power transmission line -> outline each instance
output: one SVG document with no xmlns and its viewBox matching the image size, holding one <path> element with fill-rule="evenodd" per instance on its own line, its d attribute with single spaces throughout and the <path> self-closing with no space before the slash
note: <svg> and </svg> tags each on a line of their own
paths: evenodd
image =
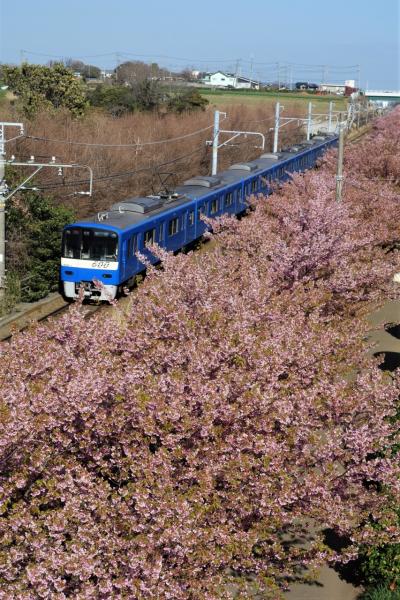
<svg viewBox="0 0 400 600">
<path fill-rule="evenodd" d="M 238 58 L 220 58 L 212 57 L 208 58 L 190 57 L 180 57 L 163 54 L 143 54 L 121 51 L 112 51 L 114 52 L 101 53 L 90 55 L 68 56 L 68 58 L 79 60 L 80 59 L 108 57 L 115 57 L 116 54 L 125 57 L 157 59 L 164 59 L 197 63 L 224 63 L 235 64 Z M 331 70 L 344 70 L 357 68 L 360 65 L 334 65 L 306 64 L 287 61 L 280 61 L 282 65 L 288 65 L 295 67 L 311 68 L 320 70 L 325 67 Z M 66 55 L 60 55 L 48 53 L 44 53 L 27 50 L 20 50 L 20 52 L 35 56 L 40 56 L 48 58 L 56 58 L 64 60 Z M 275 61 L 254 61 L 247 59 L 240 59 L 240 63 L 246 63 L 256 65 L 269 66 L 274 67 L 278 63 Z"/>
</svg>

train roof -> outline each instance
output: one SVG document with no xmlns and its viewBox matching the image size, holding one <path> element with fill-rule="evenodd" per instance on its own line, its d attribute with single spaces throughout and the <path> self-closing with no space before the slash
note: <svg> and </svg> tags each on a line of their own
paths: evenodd
<svg viewBox="0 0 400 600">
<path fill-rule="evenodd" d="M 313 147 L 317 147 L 336 137 L 334 134 L 326 134 L 313 137 L 311 141 L 301 143 L 285 149 L 278 153 L 265 153 L 256 159 L 251 161 L 233 164 L 227 169 L 214 176 L 196 176 L 187 180 L 182 184 L 176 187 L 172 195 L 166 196 L 129 197 L 115 204 L 109 209 L 90 216 L 74 224 L 76 226 L 84 226 L 88 224 L 105 226 L 118 230 L 124 230 L 136 224 L 143 223 L 160 215 L 178 208 L 194 200 L 209 196 L 219 191 L 246 179 L 250 179 L 256 175 L 283 164 L 288 160 L 309 150 Z"/>
<path fill-rule="evenodd" d="M 89 223 L 99 225 L 106 226 L 120 230 L 123 230 L 137 224 L 144 222 L 168 211 L 172 211 L 191 201 L 191 199 L 182 195 L 174 194 L 167 197 L 158 196 L 136 197 L 130 197 L 116 203 L 109 210 L 100 211 L 95 215 L 91 215 L 77 223 L 75 225 L 83 226 Z"/>
</svg>

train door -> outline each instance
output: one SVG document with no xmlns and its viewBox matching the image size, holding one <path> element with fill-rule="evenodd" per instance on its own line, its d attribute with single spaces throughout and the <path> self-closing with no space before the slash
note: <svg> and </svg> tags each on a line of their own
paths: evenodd
<svg viewBox="0 0 400 600">
<path fill-rule="evenodd" d="M 184 235 L 185 244 L 188 244 L 196 238 L 195 215 L 195 211 L 194 207 L 190 207 L 186 212 L 184 216 L 185 222 L 185 237 Z"/>
<path fill-rule="evenodd" d="M 164 247 L 166 246 L 165 233 L 165 221 L 161 221 L 157 223 L 157 243 L 160 247 Z"/>
<path fill-rule="evenodd" d="M 235 193 L 235 205 L 234 212 L 237 213 L 241 212 L 243 210 L 244 198 L 244 186 L 240 183 L 240 187 L 238 187 Z"/>
<path fill-rule="evenodd" d="M 185 213 L 181 212 L 179 213 L 174 213 L 168 217 L 166 225 L 167 246 L 168 250 L 173 251 L 180 249 L 184 245 L 185 229 Z"/>
<path fill-rule="evenodd" d="M 210 217 L 212 218 L 216 217 L 218 212 L 219 212 L 219 200 L 218 196 L 212 197 L 209 203 Z"/>
<path fill-rule="evenodd" d="M 156 243 L 156 238 L 157 232 L 154 221 L 146 227 L 140 235 L 140 244 L 139 249 L 142 254 L 153 264 L 158 261 L 157 260 L 154 255 L 147 247 L 148 246 Z"/>
<path fill-rule="evenodd" d="M 135 231 L 135 233 L 131 233 L 127 243 L 127 264 L 126 279 L 129 279 L 140 270 L 140 266 L 136 254 L 138 250 L 138 235 Z"/>
<path fill-rule="evenodd" d="M 226 213 L 230 214 L 235 212 L 234 207 L 234 193 L 236 193 L 232 190 L 228 192 L 227 192 L 224 199 L 222 196 L 221 200 L 223 200 L 223 211 Z"/>
<path fill-rule="evenodd" d="M 121 272 L 120 270 L 122 281 L 123 279 L 124 281 L 127 270 L 127 240 L 126 238 L 121 240 L 121 253 L 120 260 L 121 268 L 120 266 Z"/>
</svg>

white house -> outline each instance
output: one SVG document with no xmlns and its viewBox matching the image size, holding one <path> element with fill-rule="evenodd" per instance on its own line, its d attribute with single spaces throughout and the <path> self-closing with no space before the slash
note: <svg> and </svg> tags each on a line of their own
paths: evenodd
<svg viewBox="0 0 400 600">
<path fill-rule="evenodd" d="M 340 84 L 322 83 L 319 87 L 319 91 L 325 92 L 328 93 L 340 95 L 344 95 L 346 87 L 355 88 L 355 80 L 347 80 L 343 83 L 345 84 Z"/>
<path fill-rule="evenodd" d="M 114 70 L 110 69 L 102 69 L 101 72 L 100 76 L 102 80 L 112 78 L 114 73 Z"/>
<path fill-rule="evenodd" d="M 221 87 L 225 88 L 229 87 L 237 89 L 259 89 L 259 82 L 254 80 L 250 80 L 249 78 L 220 71 L 213 73 L 208 73 L 201 82 L 205 84 L 216 87 Z"/>
</svg>

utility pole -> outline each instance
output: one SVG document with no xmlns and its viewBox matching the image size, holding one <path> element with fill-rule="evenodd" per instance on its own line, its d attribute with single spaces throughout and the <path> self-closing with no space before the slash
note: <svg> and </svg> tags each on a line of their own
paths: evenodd
<svg viewBox="0 0 400 600">
<path fill-rule="evenodd" d="M 255 55 L 251 54 L 250 69 L 250 89 L 252 89 L 252 85 L 253 71 L 253 66 L 254 56 Z"/>
<path fill-rule="evenodd" d="M 220 111 L 216 110 L 214 114 L 214 127 L 213 132 L 212 155 L 212 175 L 216 175 L 217 171 L 218 155 L 219 129 Z"/>
<path fill-rule="evenodd" d="M 235 77 L 237 78 L 239 74 L 240 64 L 241 59 L 237 59 L 236 62 L 235 73 Z"/>
<path fill-rule="evenodd" d="M 360 81 L 361 71 L 360 66 L 358 63 L 356 70 L 356 88 L 359 89 L 360 89 Z"/>
<path fill-rule="evenodd" d="M 338 160 L 337 164 L 336 187 L 336 201 L 340 203 L 342 199 L 343 177 L 343 171 L 344 149 L 344 134 L 345 132 L 344 123 L 342 123 L 342 114 L 339 114 L 339 137 Z"/>
</svg>

